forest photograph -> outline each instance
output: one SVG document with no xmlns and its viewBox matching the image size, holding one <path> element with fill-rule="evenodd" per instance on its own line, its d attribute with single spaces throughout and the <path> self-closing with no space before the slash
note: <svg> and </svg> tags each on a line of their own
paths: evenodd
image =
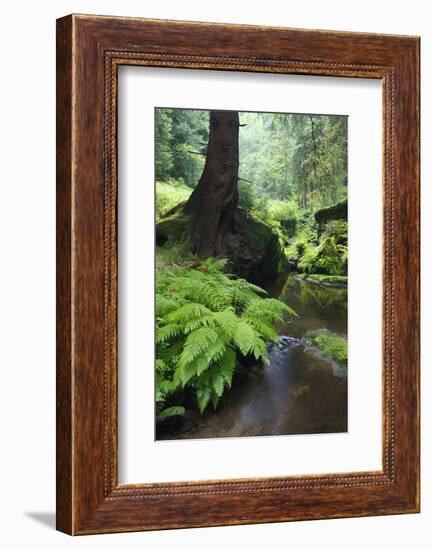
<svg viewBox="0 0 431 550">
<path fill-rule="evenodd" d="M 155 114 L 155 247 L 156 251 L 155 362 L 155 440 L 173 440 L 252 436 L 274 436 L 347 432 L 347 407 L 348 356 L 347 333 L 348 281 L 348 116 L 342 115 L 254 112 L 156 107 Z"/>
</svg>

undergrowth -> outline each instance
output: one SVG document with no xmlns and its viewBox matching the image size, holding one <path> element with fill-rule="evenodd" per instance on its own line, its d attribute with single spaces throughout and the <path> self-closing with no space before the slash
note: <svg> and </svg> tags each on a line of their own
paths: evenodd
<svg viewBox="0 0 431 550">
<path fill-rule="evenodd" d="M 158 420 L 166 418 L 167 408 L 171 403 L 171 398 L 175 393 L 187 388 L 192 390 L 201 415 L 210 403 L 216 408 L 225 390 L 231 387 L 233 376 L 241 360 L 249 357 L 267 362 L 267 343 L 278 338 L 273 322 L 282 320 L 284 315 L 296 315 L 294 311 L 279 300 L 266 298 L 266 292 L 258 286 L 224 272 L 226 261 L 211 258 L 207 260 L 191 260 L 180 265 L 165 261 L 163 270 L 158 268 L 156 282 L 156 400 Z"/>
<path fill-rule="evenodd" d="M 187 200 L 192 192 L 191 188 L 184 184 L 183 180 L 176 180 L 172 179 L 166 182 L 158 181 L 156 183 L 156 221 L 159 221 L 164 214 L 177 205 Z"/>
</svg>

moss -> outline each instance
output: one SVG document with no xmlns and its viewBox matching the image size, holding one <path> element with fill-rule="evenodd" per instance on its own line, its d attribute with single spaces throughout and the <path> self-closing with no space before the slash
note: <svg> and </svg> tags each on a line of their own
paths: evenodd
<svg viewBox="0 0 431 550">
<path fill-rule="evenodd" d="M 234 231 L 226 237 L 226 256 L 230 259 L 234 273 L 253 282 L 261 282 L 272 279 L 284 270 L 288 265 L 283 246 L 276 230 L 269 225 L 258 219 L 241 209 L 237 209 L 234 220 Z"/>
<path fill-rule="evenodd" d="M 306 339 L 308 344 L 316 347 L 321 351 L 323 355 L 333 360 L 342 366 L 347 367 L 348 352 L 347 337 L 340 336 L 325 330 L 308 333 Z"/>
<path fill-rule="evenodd" d="M 171 180 L 167 182 L 156 181 L 156 213 L 157 221 L 173 208 L 180 203 L 182 203 L 187 200 L 193 190 L 181 182 L 181 181 Z"/>
<path fill-rule="evenodd" d="M 348 276 L 336 275 L 312 274 L 304 274 L 297 274 L 295 277 L 296 280 L 312 282 L 328 286 L 343 287 L 347 286 L 348 282 Z"/>
<path fill-rule="evenodd" d="M 347 198 L 337 203 L 328 207 L 320 209 L 315 212 L 315 216 L 316 222 L 320 225 L 324 224 L 330 220 L 338 220 L 340 219 L 347 220 L 348 208 L 348 203 Z"/>
<path fill-rule="evenodd" d="M 344 258 L 343 251 L 337 247 L 334 237 L 323 237 L 317 247 L 309 244 L 306 246 L 304 254 L 298 264 L 299 271 L 300 270 L 307 273 L 316 273 L 330 275 L 341 275 L 346 269 L 346 262 Z"/>
<path fill-rule="evenodd" d="M 250 281 L 260 283 L 273 278 L 286 269 L 288 263 L 278 232 L 269 225 L 257 219 L 242 209 L 238 208 L 235 214 L 234 223 L 234 231 L 226 235 L 225 250 L 225 256 L 230 262 L 230 268 L 233 273 Z M 189 242 L 189 217 L 180 210 L 174 214 L 159 221 L 156 226 L 156 244 L 164 249 L 168 248 L 171 261 L 178 244 L 181 246 L 181 255 L 185 257 L 191 254 Z"/>
<path fill-rule="evenodd" d="M 169 244 L 182 241 L 187 234 L 188 222 L 188 217 L 181 212 L 180 212 L 158 222 L 156 226 L 156 244 L 162 247 L 167 241 Z"/>
</svg>

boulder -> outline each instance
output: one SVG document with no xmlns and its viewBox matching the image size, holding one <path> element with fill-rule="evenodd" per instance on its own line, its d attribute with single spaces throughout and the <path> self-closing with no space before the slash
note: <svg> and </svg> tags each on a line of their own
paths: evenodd
<svg viewBox="0 0 431 550">
<path fill-rule="evenodd" d="M 224 255 L 230 262 L 229 270 L 239 276 L 252 282 L 261 283 L 277 276 L 281 271 L 287 267 L 287 260 L 277 232 L 270 226 L 261 221 L 254 218 L 247 212 L 238 207 L 235 212 L 232 230 L 226 234 L 224 242 Z M 189 236 L 189 218 L 179 209 L 174 215 L 161 220 L 156 226 L 156 245 L 161 246 L 168 242 L 172 243 L 186 240 Z"/>
<path fill-rule="evenodd" d="M 179 241 L 187 235 L 188 225 L 188 217 L 183 214 L 181 210 L 174 215 L 165 218 L 156 224 L 156 243 L 158 246 L 162 246 L 168 241 L 171 243 Z"/>
<path fill-rule="evenodd" d="M 226 257 L 230 260 L 233 272 L 239 276 L 253 282 L 261 283 L 272 279 L 287 267 L 287 260 L 277 232 L 272 227 L 253 217 L 245 211 L 238 208 L 235 213 L 233 231 L 227 235 L 225 242 Z"/>
<path fill-rule="evenodd" d="M 342 219 L 347 220 L 348 210 L 348 203 L 347 198 L 337 203 L 328 207 L 323 208 L 315 212 L 315 219 L 317 223 L 321 226 L 327 222 L 331 220 L 335 220 Z"/>
</svg>

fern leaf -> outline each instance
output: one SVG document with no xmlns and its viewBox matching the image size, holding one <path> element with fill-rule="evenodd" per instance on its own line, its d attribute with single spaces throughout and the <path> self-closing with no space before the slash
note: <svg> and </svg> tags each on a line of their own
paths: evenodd
<svg viewBox="0 0 431 550">
<path fill-rule="evenodd" d="M 191 362 L 199 355 L 205 352 L 209 349 L 210 345 L 215 343 L 219 337 L 219 333 L 217 330 L 210 327 L 202 327 L 188 334 L 184 346 L 183 350 L 179 359 L 179 365 L 184 365 Z"/>
<path fill-rule="evenodd" d="M 184 333 L 186 334 L 195 330 L 201 327 L 214 327 L 216 324 L 216 320 L 212 312 L 209 314 L 204 316 L 197 319 L 192 320 L 188 322 L 184 325 Z"/>
<path fill-rule="evenodd" d="M 214 410 L 216 410 L 218 406 L 220 399 L 220 398 L 217 394 L 213 392 L 211 395 L 211 402 Z"/>
<path fill-rule="evenodd" d="M 156 415 L 156 422 L 158 423 L 162 422 L 167 419 L 174 416 L 183 416 L 185 413 L 185 408 L 181 406 L 173 406 L 165 409 Z"/>
<path fill-rule="evenodd" d="M 165 362 L 161 359 L 156 359 L 156 371 L 162 372 L 166 370 L 166 366 Z"/>
<path fill-rule="evenodd" d="M 233 349 L 228 347 L 220 361 L 220 369 L 226 383 L 229 388 L 231 387 L 232 383 L 233 376 L 237 365 L 236 354 Z"/>
<path fill-rule="evenodd" d="M 276 341 L 278 338 L 278 333 L 270 323 L 264 320 L 259 319 L 254 317 L 249 317 L 245 320 L 254 329 L 258 332 L 267 340 Z"/>
<path fill-rule="evenodd" d="M 169 323 L 176 323 L 183 324 L 192 319 L 198 319 L 205 315 L 211 314 L 210 310 L 203 305 L 198 303 L 189 303 L 184 305 L 178 309 L 170 313 L 166 317 L 166 321 Z"/>
<path fill-rule="evenodd" d="M 213 343 L 212 343 L 204 353 L 205 358 L 208 364 L 216 362 L 221 359 L 225 352 L 227 343 L 226 339 L 220 333 L 220 337 Z"/>
<path fill-rule="evenodd" d="M 211 375 L 211 384 L 214 391 L 218 397 L 221 397 L 224 391 L 224 378 L 219 370 L 220 369 L 213 369 Z"/>
<path fill-rule="evenodd" d="M 196 392 L 196 396 L 200 413 L 202 415 L 207 407 L 211 397 L 212 391 L 210 386 L 203 386 L 198 388 Z"/>
<path fill-rule="evenodd" d="M 161 327 L 157 327 L 156 334 L 156 343 L 162 343 L 172 339 L 176 337 L 181 334 L 182 328 L 177 324 L 173 323 Z"/>
<path fill-rule="evenodd" d="M 257 342 L 258 337 L 254 329 L 244 320 L 240 320 L 237 324 L 234 335 L 233 336 L 233 340 L 236 346 L 241 352 L 243 355 L 247 355 L 251 351 L 252 351 Z"/>
<path fill-rule="evenodd" d="M 156 308 L 157 316 L 162 317 L 168 313 L 174 310 L 178 307 L 178 303 L 175 299 L 168 298 L 160 294 L 156 294 Z"/>
<path fill-rule="evenodd" d="M 177 373 L 178 379 L 180 380 L 183 387 L 195 376 L 200 376 L 209 368 L 210 364 L 206 356 L 200 356 L 190 362 L 186 363 L 182 363 L 178 366 Z"/>
<path fill-rule="evenodd" d="M 235 314 L 231 308 L 222 311 L 214 313 L 213 316 L 214 319 L 217 323 L 225 332 L 231 339 L 235 331 L 236 324 L 238 323 L 238 318 Z"/>
</svg>

